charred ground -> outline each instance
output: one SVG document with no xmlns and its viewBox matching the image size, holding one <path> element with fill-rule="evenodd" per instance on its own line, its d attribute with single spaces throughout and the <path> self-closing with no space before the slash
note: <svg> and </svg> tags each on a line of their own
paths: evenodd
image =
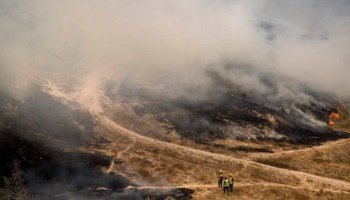
<svg viewBox="0 0 350 200">
<path fill-rule="evenodd" d="M 119 197 L 126 199 L 144 199 L 149 194 L 160 199 L 173 195 L 185 198 L 189 198 L 194 191 L 183 189 L 175 189 L 166 191 L 150 190 L 146 189 L 142 190 L 135 189 L 126 191 L 127 186 L 138 186 L 129 180 L 115 173 L 105 173 L 102 168 L 108 168 L 113 158 L 101 150 L 111 142 L 102 132 L 108 131 L 98 127 L 92 116 L 78 107 L 74 108 L 58 101 L 41 91 L 40 85 L 33 85 L 32 92 L 26 99 L 20 101 L 5 93 L 1 93 L 0 154 L 1 163 L 0 170 L 0 195 L 2 199 L 10 199 L 14 198 L 29 199 L 82 199 L 86 198 L 93 199 L 114 199 Z M 114 162 L 124 162 L 120 160 Z"/>
<path fill-rule="evenodd" d="M 274 75 L 261 72 L 252 75 L 256 70 L 246 67 L 233 67 L 229 65 L 224 67 L 226 74 L 241 74 L 254 77 L 258 77 L 256 81 L 267 89 L 264 93 L 254 90 L 245 88 L 245 86 L 231 78 L 226 77 L 220 72 L 213 70 L 208 70 L 207 75 L 211 81 L 211 85 L 208 90 L 201 94 L 200 99 L 192 100 L 188 97 L 173 95 L 164 96 L 164 90 L 169 90 L 170 86 L 166 86 L 162 89 L 142 86 L 138 83 L 145 83 L 139 80 L 125 80 L 118 89 L 118 94 L 126 104 L 130 104 L 134 113 L 139 116 L 151 116 L 156 120 L 168 126 L 170 131 L 174 130 L 183 137 L 202 143 L 207 143 L 216 139 L 232 138 L 245 141 L 250 140 L 261 141 L 268 140 L 278 142 L 287 141 L 291 143 L 310 145 L 342 138 L 348 138 L 349 134 L 339 131 L 335 131 L 328 126 L 329 115 L 343 108 L 337 98 L 329 94 L 315 91 L 302 84 L 284 77 L 280 78 Z M 198 91 L 192 90 L 188 95 L 198 96 Z M 293 96 L 297 91 L 299 96 Z"/>
</svg>

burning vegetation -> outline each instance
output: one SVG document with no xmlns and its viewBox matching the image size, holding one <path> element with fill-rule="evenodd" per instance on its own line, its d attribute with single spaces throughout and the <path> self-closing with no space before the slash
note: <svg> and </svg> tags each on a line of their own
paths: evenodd
<svg viewBox="0 0 350 200">
<path fill-rule="evenodd" d="M 340 100 L 337 101 L 339 101 L 339 105 L 336 111 L 330 113 L 328 117 L 328 124 L 330 127 L 334 127 L 336 124 L 336 122 L 338 122 L 342 120 L 346 120 L 347 118 L 347 110 L 346 106 L 344 102 Z"/>
</svg>

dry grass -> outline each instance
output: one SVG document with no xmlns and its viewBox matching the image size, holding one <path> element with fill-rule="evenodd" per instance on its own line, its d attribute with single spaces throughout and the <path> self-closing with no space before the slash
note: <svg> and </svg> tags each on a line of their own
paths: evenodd
<svg viewBox="0 0 350 200">
<path fill-rule="evenodd" d="M 326 148 L 321 148 L 310 149 L 306 151 L 297 151 L 295 152 L 277 155 L 273 155 L 263 158 L 255 159 L 259 162 L 270 165 L 278 167 L 291 169 L 299 171 L 302 171 L 322 176 L 350 181 L 350 140 L 345 140 L 344 142 L 333 145 Z"/>
<path fill-rule="evenodd" d="M 194 200 L 203 200 L 201 199 L 212 200 L 220 199 L 223 200 L 229 199 L 242 200 L 252 200 L 250 199 L 259 200 L 271 199 L 282 200 L 312 200 L 310 199 L 325 200 L 333 199 L 342 200 L 349 199 L 350 195 L 348 194 L 335 193 L 330 191 L 324 191 L 322 195 L 319 191 L 313 191 L 301 189 L 287 187 L 271 186 L 239 186 L 235 187 L 233 195 L 223 194 L 222 190 L 218 188 L 202 189 L 197 189 L 194 195 Z"/>
<path fill-rule="evenodd" d="M 338 142 L 331 142 L 327 143 L 322 146 L 298 151 L 282 153 L 274 155 L 264 156 L 254 159 L 258 162 L 282 168 L 292 169 L 294 170 L 306 172 L 322 176 L 350 181 L 350 140 L 348 139 Z M 348 131 L 350 135 L 350 118 L 347 118 L 336 121 L 335 129 L 342 131 Z"/>
</svg>

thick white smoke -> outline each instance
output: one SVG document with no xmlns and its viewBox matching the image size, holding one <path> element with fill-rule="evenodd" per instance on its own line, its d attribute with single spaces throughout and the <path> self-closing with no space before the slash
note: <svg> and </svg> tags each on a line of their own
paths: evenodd
<svg viewBox="0 0 350 200">
<path fill-rule="evenodd" d="M 34 73 L 39 70 L 63 73 L 81 78 L 86 75 L 91 79 L 92 74 L 98 75 L 113 72 L 119 78 L 125 76 L 137 76 L 154 81 L 166 77 L 175 82 L 180 93 L 189 85 L 201 88 L 207 87 L 208 79 L 204 72 L 208 67 L 222 63 L 231 63 L 249 65 L 256 69 L 294 78 L 306 83 L 310 86 L 346 97 L 350 92 L 350 81 L 346 76 L 350 74 L 349 59 L 350 38 L 347 33 L 350 26 L 349 10 L 350 6 L 347 1 L 248 1 L 199 1 L 195 0 L 185 1 L 114 1 L 110 0 L 98 1 L 89 0 L 57 1 L 32 1 L 10 0 L 0 2 L 0 41 L 1 45 L 0 66 L 3 74 L 10 69 L 12 78 L 24 73 Z M 237 75 L 233 79 L 243 82 L 248 91 L 260 89 L 263 94 L 264 89 L 254 76 L 250 77 Z M 271 28 L 261 28 L 262 21 Z"/>
</svg>

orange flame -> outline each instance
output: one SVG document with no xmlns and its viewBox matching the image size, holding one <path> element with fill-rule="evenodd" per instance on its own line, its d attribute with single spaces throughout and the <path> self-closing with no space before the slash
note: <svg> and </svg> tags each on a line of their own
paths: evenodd
<svg viewBox="0 0 350 200">
<path fill-rule="evenodd" d="M 336 113 L 332 112 L 329 117 L 329 118 L 334 119 L 340 119 L 341 117 L 340 118 L 340 113 Z"/>
<path fill-rule="evenodd" d="M 336 112 L 332 112 L 329 116 L 329 118 L 328 122 L 329 120 L 328 125 L 330 126 L 334 126 L 335 124 L 333 120 L 334 119 L 336 120 L 341 119 L 340 111 L 339 108 L 337 114 Z"/>
</svg>

